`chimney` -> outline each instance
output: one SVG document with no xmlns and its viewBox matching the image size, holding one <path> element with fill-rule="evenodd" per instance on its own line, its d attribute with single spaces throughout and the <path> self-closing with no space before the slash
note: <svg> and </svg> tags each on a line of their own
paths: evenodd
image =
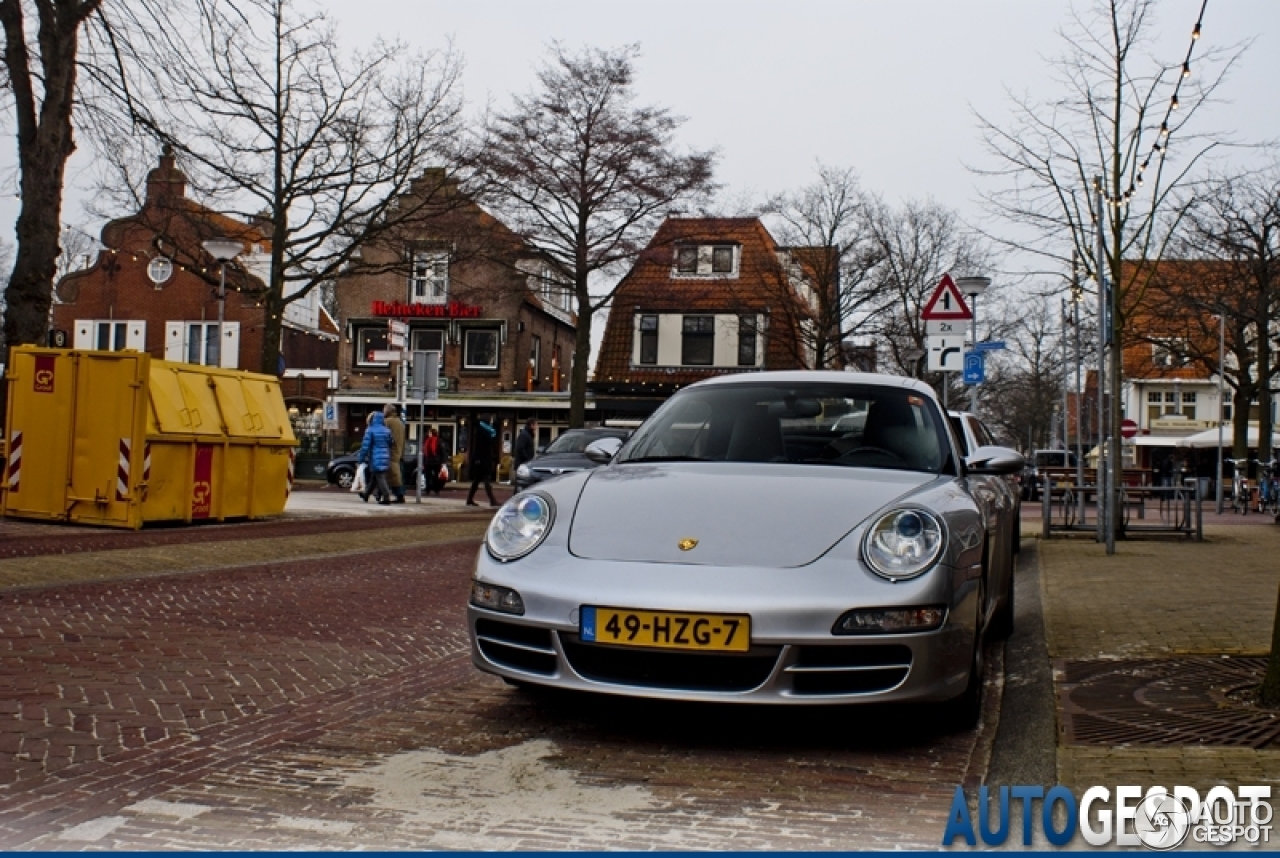
<svg viewBox="0 0 1280 858">
<path fill-rule="evenodd" d="M 186 177 L 176 166 L 174 155 L 171 147 L 167 145 L 163 148 L 159 161 L 159 165 L 148 174 L 146 182 L 147 186 L 146 197 L 148 202 L 156 202 L 168 197 L 179 198 L 185 197 Z"/>
</svg>

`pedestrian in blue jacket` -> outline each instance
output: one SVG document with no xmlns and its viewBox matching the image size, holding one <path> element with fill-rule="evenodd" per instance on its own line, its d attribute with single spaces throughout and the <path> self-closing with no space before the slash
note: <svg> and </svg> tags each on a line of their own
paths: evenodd
<svg viewBox="0 0 1280 858">
<path fill-rule="evenodd" d="M 391 453 L 393 442 L 391 431 L 387 427 L 382 413 L 375 411 L 363 438 L 357 462 L 367 464 L 373 476 L 370 486 L 376 488 L 379 504 L 386 505 L 390 503 L 391 491 L 387 481 L 387 474 L 391 464 Z M 363 501 L 368 502 L 370 491 L 368 488 L 360 494 Z"/>
</svg>

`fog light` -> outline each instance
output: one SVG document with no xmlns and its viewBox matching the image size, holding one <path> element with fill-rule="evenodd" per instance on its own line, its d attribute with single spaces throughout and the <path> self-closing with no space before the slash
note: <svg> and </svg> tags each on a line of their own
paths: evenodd
<svg viewBox="0 0 1280 858">
<path fill-rule="evenodd" d="M 860 609 L 847 612 L 836 623 L 832 631 L 836 635 L 866 634 L 884 634 L 929 631 L 941 627 L 946 615 L 946 608 L 939 606 L 884 609 Z"/>
<path fill-rule="evenodd" d="M 473 582 L 471 597 L 470 601 L 473 606 L 510 614 L 520 615 L 524 613 L 523 601 L 518 592 L 512 589 L 477 582 Z"/>
</svg>

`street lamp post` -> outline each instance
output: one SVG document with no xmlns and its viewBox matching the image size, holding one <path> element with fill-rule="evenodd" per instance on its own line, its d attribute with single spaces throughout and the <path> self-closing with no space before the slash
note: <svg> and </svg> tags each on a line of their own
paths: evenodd
<svg viewBox="0 0 1280 858">
<path fill-rule="evenodd" d="M 977 300 L 987 289 L 990 285 L 991 281 L 989 277 L 981 276 L 960 277 L 955 282 L 959 289 L 969 300 L 969 307 L 971 314 L 971 328 L 972 348 L 976 353 L 978 344 L 977 329 Z M 975 383 L 972 388 L 970 410 L 976 413 L 978 409 L 979 395 L 979 386 Z"/>
<path fill-rule="evenodd" d="M 223 361 L 222 353 L 225 307 L 226 267 L 227 263 L 237 257 L 243 250 L 243 245 L 240 241 L 224 238 L 212 238 L 202 242 L 203 249 L 220 262 L 220 275 L 218 297 L 216 338 L 217 344 L 217 365 L 222 367 Z"/>
<path fill-rule="evenodd" d="M 1224 410 L 1225 337 L 1225 308 L 1218 307 L 1219 328 L 1218 395 L 1219 406 L 1217 450 L 1217 471 L 1215 485 L 1216 512 L 1221 515 L 1224 511 L 1223 488 L 1224 458 L 1223 420 Z"/>
<path fill-rule="evenodd" d="M 920 360 L 925 357 L 926 353 L 922 348 L 911 347 L 902 352 L 902 356 L 910 363 L 912 378 L 920 379 Z"/>
</svg>

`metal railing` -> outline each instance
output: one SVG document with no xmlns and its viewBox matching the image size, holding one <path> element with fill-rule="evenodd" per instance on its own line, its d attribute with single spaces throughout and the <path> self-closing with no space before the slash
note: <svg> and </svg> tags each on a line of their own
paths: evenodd
<svg viewBox="0 0 1280 858">
<path fill-rule="evenodd" d="M 1199 479 L 1180 486 L 1121 486 L 1116 489 L 1116 508 L 1119 512 L 1118 534 L 1158 534 L 1163 533 L 1203 540 L 1203 521 L 1201 485 Z M 1046 475 L 1041 488 L 1042 520 L 1042 536 L 1048 539 L 1055 533 L 1097 532 L 1097 504 L 1098 486 L 1094 483 L 1054 482 Z"/>
</svg>

